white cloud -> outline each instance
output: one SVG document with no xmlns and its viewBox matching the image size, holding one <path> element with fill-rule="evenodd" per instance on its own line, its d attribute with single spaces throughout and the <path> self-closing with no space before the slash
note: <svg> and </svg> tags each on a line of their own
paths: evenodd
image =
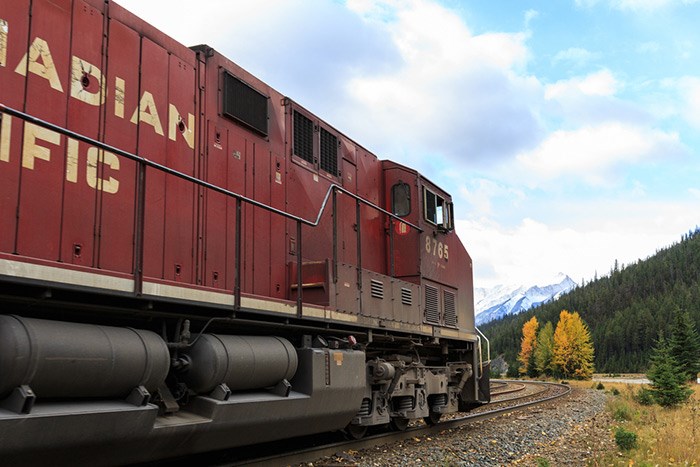
<svg viewBox="0 0 700 467">
<path fill-rule="evenodd" d="M 675 83 L 676 86 L 680 95 L 680 105 L 682 117 L 692 126 L 697 129 L 700 129 L 700 78 L 696 77 L 684 77 Z"/>
<path fill-rule="evenodd" d="M 503 209 L 503 204 L 507 203 L 514 206 L 518 206 L 526 197 L 525 193 L 521 190 L 496 181 L 481 178 L 474 180 L 467 185 L 461 185 L 459 189 L 460 202 L 459 207 L 460 212 L 468 212 L 470 218 L 488 218 L 497 214 L 497 210 Z M 500 205 L 494 210 L 494 204 Z"/>
<path fill-rule="evenodd" d="M 535 150 L 520 154 L 517 158 L 524 168 L 541 179 L 551 179 L 565 175 L 571 175 L 582 178 L 587 182 L 593 184 L 603 184 L 613 168 L 623 164 L 633 164 L 659 157 L 678 153 L 680 146 L 678 135 L 616 122 L 610 122 L 595 126 L 585 127 L 570 131 L 560 130 L 551 133 Z"/>
<path fill-rule="evenodd" d="M 539 13 L 538 11 L 533 9 L 530 9 L 525 12 L 524 22 L 525 20 L 525 25 L 526 29 L 530 27 L 531 23 L 537 18 L 539 17 Z"/>
<path fill-rule="evenodd" d="M 388 157 L 402 151 L 414 154 L 429 152 L 445 154 L 453 164 L 463 165 L 474 161 L 508 157 L 524 147 L 532 147 L 539 131 L 539 123 L 530 105 L 542 93 L 537 79 L 526 76 L 523 71 L 529 56 L 525 33 L 487 33 L 476 35 L 469 30 L 457 13 L 433 2 L 414 0 L 406 2 L 383 2 L 382 17 L 387 15 L 386 7 L 392 8 L 391 21 L 384 23 L 389 37 L 399 50 L 402 61 L 397 66 L 383 73 L 374 71 L 360 74 L 349 81 L 346 89 L 358 108 L 372 109 L 360 118 L 348 113 L 347 125 L 355 131 L 375 138 L 370 144 Z"/>
<path fill-rule="evenodd" d="M 584 65 L 600 57 L 600 54 L 592 52 L 586 49 L 577 47 L 573 47 L 561 51 L 556 54 L 553 59 L 554 62 L 560 62 L 562 61 L 571 62 L 577 65 Z"/>
<path fill-rule="evenodd" d="M 398 50 L 381 25 L 364 21 L 356 12 L 349 10 L 343 3 L 324 0 L 208 0 L 205 8 L 192 8 L 191 3 L 183 0 L 171 0 L 165 8 L 163 1 L 151 1 L 123 0 L 121 3 L 152 24 L 186 45 L 206 43 L 285 95 L 289 96 L 332 124 L 336 125 L 332 118 L 347 103 L 344 85 L 348 79 L 357 74 L 380 73 L 395 66 L 400 58 Z"/>
<path fill-rule="evenodd" d="M 641 12 L 648 13 L 664 8 L 694 4 L 699 0 L 576 0 L 576 5 L 584 7 L 593 7 L 599 4 L 605 4 L 611 8 L 623 11 L 628 11 L 637 13 Z"/>
<path fill-rule="evenodd" d="M 562 80 L 545 87 L 545 99 L 549 100 L 556 99 L 563 99 L 577 97 L 581 95 L 590 96 L 612 96 L 618 91 L 620 84 L 609 70 L 601 70 L 583 77 L 577 77 L 566 80 Z"/>
<path fill-rule="evenodd" d="M 654 41 L 647 41 L 649 42 L 644 42 L 639 45 L 636 50 L 639 53 L 645 55 L 645 54 L 656 53 L 661 50 L 661 46 L 658 42 Z"/>
<path fill-rule="evenodd" d="M 604 122 L 619 122 L 624 124 L 645 125 L 652 125 L 657 118 L 648 108 L 641 107 L 631 100 L 623 99 L 617 96 L 628 87 L 627 83 L 620 80 L 609 69 L 604 69 L 582 76 L 577 76 L 546 85 L 544 89 L 544 100 L 543 113 L 550 118 L 559 118 L 558 127 L 571 128 L 599 125 Z"/>
</svg>

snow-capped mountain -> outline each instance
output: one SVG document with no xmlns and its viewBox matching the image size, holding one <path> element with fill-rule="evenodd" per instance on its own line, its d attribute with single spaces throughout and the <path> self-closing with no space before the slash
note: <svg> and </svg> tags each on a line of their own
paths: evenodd
<svg viewBox="0 0 700 467">
<path fill-rule="evenodd" d="M 489 289 L 481 288 L 475 288 L 474 292 L 476 319 L 476 324 L 480 325 L 507 315 L 516 314 L 538 305 L 555 299 L 574 288 L 577 284 L 567 275 L 560 273 L 548 285 L 540 286 L 510 286 L 500 285 Z"/>
</svg>

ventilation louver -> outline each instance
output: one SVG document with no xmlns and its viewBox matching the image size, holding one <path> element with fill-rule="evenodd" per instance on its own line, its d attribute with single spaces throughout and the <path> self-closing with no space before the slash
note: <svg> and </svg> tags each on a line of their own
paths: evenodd
<svg viewBox="0 0 700 467">
<path fill-rule="evenodd" d="M 228 72 L 223 72 L 223 100 L 222 111 L 223 115 L 238 121 L 248 127 L 264 136 L 268 136 L 268 98 L 264 95 Z"/>
<path fill-rule="evenodd" d="M 338 176 L 338 138 L 334 135 L 323 128 L 320 129 L 320 168 L 334 176 Z"/>
<path fill-rule="evenodd" d="M 456 306 L 456 298 L 454 293 L 449 291 L 444 291 L 443 301 L 444 307 L 444 325 L 453 327 L 457 325 Z"/>
<path fill-rule="evenodd" d="M 424 286 L 425 292 L 425 322 L 432 324 L 439 324 L 439 313 L 438 290 L 437 288 L 427 285 Z"/>
<path fill-rule="evenodd" d="M 382 282 L 377 280 L 371 279 L 371 296 L 375 298 L 382 299 L 384 298 L 384 286 Z"/>
<path fill-rule="evenodd" d="M 314 131 L 312 119 L 311 120 L 296 110 L 294 112 L 294 145 L 293 150 L 295 155 L 303 159 L 312 164 L 314 163 L 313 150 L 313 135 Z"/>
<path fill-rule="evenodd" d="M 404 305 L 408 306 L 412 306 L 413 305 L 412 300 L 412 290 L 407 288 L 402 287 L 401 290 L 401 303 Z"/>
</svg>

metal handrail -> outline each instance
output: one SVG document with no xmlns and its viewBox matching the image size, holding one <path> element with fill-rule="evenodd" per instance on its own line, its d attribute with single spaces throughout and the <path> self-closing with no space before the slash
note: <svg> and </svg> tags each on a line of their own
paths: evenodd
<svg viewBox="0 0 700 467">
<path fill-rule="evenodd" d="M 332 193 L 341 192 L 355 199 L 359 211 L 359 205 L 363 204 L 382 213 L 392 219 L 405 224 L 415 229 L 419 232 L 424 232 L 420 227 L 347 190 L 336 183 L 331 183 L 325 195 L 315 220 L 311 220 L 291 214 L 235 192 L 226 189 L 145 158 L 67 129 L 38 118 L 0 103 L 0 120 L 3 114 L 7 114 L 96 147 L 133 161 L 145 167 L 149 167 L 213 191 L 236 199 L 236 276 L 234 290 L 235 301 L 234 306 L 236 310 L 240 309 L 240 291 L 241 275 L 240 271 L 241 245 L 240 234 L 241 206 L 242 202 L 254 206 L 296 222 L 297 226 L 297 312 L 301 316 L 302 302 L 302 289 L 301 226 L 318 227 Z M 141 291 L 140 284 L 135 284 L 137 293 Z M 139 271 L 135 271 L 135 276 L 139 276 Z M 144 183 L 143 179 L 139 179 L 139 183 Z"/>
<path fill-rule="evenodd" d="M 0 103 L 0 114 L 6 113 L 46 128 L 66 135 L 77 140 L 96 146 L 102 149 L 166 173 L 220 193 L 243 201 L 252 205 L 301 223 L 311 227 L 317 227 L 329 201 L 331 195 L 334 190 L 344 193 L 358 201 L 394 219 L 410 226 L 423 233 L 423 229 L 355 194 L 335 183 L 330 185 L 325 195 L 321 206 L 315 220 L 310 220 L 291 214 L 235 192 L 220 187 L 195 177 L 173 169 L 138 155 L 134 154 L 45 121 L 4 105 Z"/>
<path fill-rule="evenodd" d="M 478 333 L 481 336 L 479 339 L 479 346 L 481 347 L 481 337 L 482 337 L 483 337 L 487 344 L 487 362 L 491 362 L 490 353 L 490 342 L 488 338 L 480 331 L 478 327 L 475 326 L 475 329 Z M 481 348 L 480 349 L 479 353 L 480 357 L 480 361 L 481 359 Z M 482 364 L 482 362 L 479 363 Z"/>
</svg>

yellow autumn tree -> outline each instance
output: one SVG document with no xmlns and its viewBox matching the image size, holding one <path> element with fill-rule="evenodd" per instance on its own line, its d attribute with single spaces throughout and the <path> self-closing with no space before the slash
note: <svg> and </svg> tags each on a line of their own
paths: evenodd
<svg viewBox="0 0 700 467">
<path fill-rule="evenodd" d="M 593 364 L 594 350 L 589 329 L 581 318 L 578 312 L 571 313 L 566 310 L 562 310 L 554 335 L 554 347 L 553 364 L 561 375 L 568 378 L 583 379 L 591 379 L 593 372 Z"/>
<path fill-rule="evenodd" d="M 533 316 L 530 320 L 524 323 L 522 330 L 523 334 L 521 341 L 521 349 L 517 360 L 521 363 L 519 370 L 521 374 L 525 375 L 536 376 L 533 374 L 534 368 L 534 360 L 533 356 L 536 345 L 537 336 L 537 332 L 539 324 L 536 317 Z"/>
</svg>

